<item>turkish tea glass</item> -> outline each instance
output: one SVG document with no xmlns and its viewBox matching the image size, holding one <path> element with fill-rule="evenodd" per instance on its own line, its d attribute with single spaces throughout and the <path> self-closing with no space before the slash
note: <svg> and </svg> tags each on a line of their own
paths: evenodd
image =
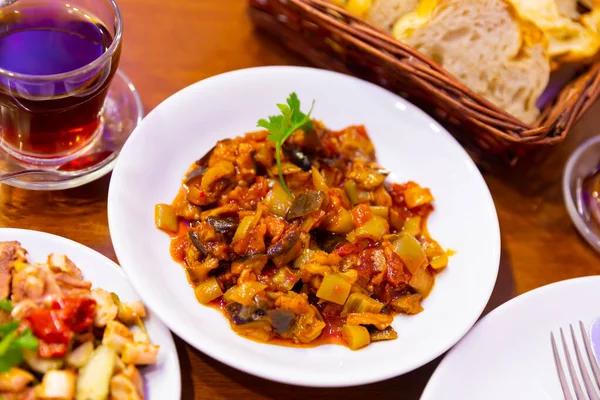
<svg viewBox="0 0 600 400">
<path fill-rule="evenodd" d="M 120 59 L 123 28 L 122 16 L 114 0 L 76 0 L 67 2 L 50 0 L 20 0 L 10 6 L 0 9 L 0 149 L 21 163 L 39 165 L 59 165 L 79 157 L 91 148 L 103 129 L 103 109 L 110 84 L 117 71 Z"/>
</svg>

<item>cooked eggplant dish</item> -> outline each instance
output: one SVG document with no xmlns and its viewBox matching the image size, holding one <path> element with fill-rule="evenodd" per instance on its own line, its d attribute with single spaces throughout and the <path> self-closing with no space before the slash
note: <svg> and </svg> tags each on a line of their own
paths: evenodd
<svg viewBox="0 0 600 400">
<path fill-rule="evenodd" d="M 203 157 L 191 166 L 173 203 L 155 205 L 155 226 L 172 234 L 171 255 L 184 267 L 199 303 L 220 307 L 238 334 L 262 342 L 291 345 L 315 345 L 327 343 L 342 343 L 352 349 L 359 349 L 372 342 L 394 339 L 398 336 L 392 327 L 394 314 L 417 314 L 423 310 L 422 303 L 434 286 L 435 275 L 448 265 L 448 253 L 427 233 L 426 220 L 434 209 L 431 191 L 413 182 L 391 183 L 387 171 L 376 163 L 374 146 L 363 126 L 351 126 L 339 131 L 329 130 L 320 122 L 301 112 L 298 98 L 292 93 L 287 103 L 278 105 L 283 114 L 258 122 L 265 130 L 249 133 L 244 136 L 220 141 Z"/>
</svg>

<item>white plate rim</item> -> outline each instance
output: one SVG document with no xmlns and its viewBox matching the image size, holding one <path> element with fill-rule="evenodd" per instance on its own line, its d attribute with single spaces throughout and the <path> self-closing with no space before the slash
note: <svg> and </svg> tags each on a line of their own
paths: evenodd
<svg viewBox="0 0 600 400">
<path fill-rule="evenodd" d="M 133 290 L 140 299 L 139 292 L 137 292 L 120 266 L 106 256 L 91 248 L 75 241 L 61 236 L 41 231 L 17 228 L 0 228 L 0 236 L 5 234 L 14 240 L 19 241 L 19 237 L 30 237 L 34 240 L 42 240 L 54 241 L 72 247 L 77 247 L 82 253 L 86 253 L 101 260 L 106 264 L 104 267 L 109 267 L 115 272 L 122 276 L 124 280 Z M 175 382 L 169 382 L 176 397 L 174 398 L 180 398 L 182 393 L 181 380 L 181 371 L 179 358 L 176 346 L 171 332 L 164 322 L 150 309 L 155 317 L 155 324 L 169 333 L 167 343 L 161 343 L 161 349 L 168 347 L 170 357 L 177 368 L 170 372 L 175 374 Z M 150 392 L 146 397 L 151 396 Z M 93 287 L 96 285 L 92 282 Z"/>
<path fill-rule="evenodd" d="M 526 302 L 533 298 L 546 295 L 548 292 L 559 291 L 565 288 L 574 286 L 586 281 L 597 281 L 600 286 L 600 275 L 587 276 L 563 280 L 544 285 L 515 297 L 499 306 L 490 312 L 474 325 L 468 334 L 463 337 L 444 357 L 431 376 L 421 396 L 420 400 L 434 400 L 436 394 L 435 387 L 439 378 L 442 374 L 444 369 L 451 365 L 450 356 L 461 351 L 466 340 L 468 340 L 469 334 L 477 329 L 484 329 L 479 326 L 485 326 L 498 317 L 518 307 L 521 303 Z"/>
<path fill-rule="evenodd" d="M 455 144 L 456 150 L 462 153 L 466 163 L 477 171 L 477 178 L 480 182 L 488 200 L 490 216 L 495 223 L 492 228 L 496 243 L 493 256 L 495 268 L 491 273 L 494 277 L 485 283 L 487 296 L 486 301 L 481 304 L 473 314 L 468 325 L 453 337 L 447 339 L 445 343 L 420 361 L 412 364 L 401 370 L 396 370 L 380 374 L 376 377 L 349 377 L 342 381 L 330 382 L 321 381 L 316 383 L 302 378 L 291 379 L 286 377 L 265 374 L 261 371 L 243 367 L 232 357 L 227 356 L 195 339 L 182 324 L 173 324 L 168 311 L 157 304 L 150 295 L 140 287 L 123 259 L 126 253 L 120 245 L 126 241 L 119 231 L 114 228 L 117 224 L 115 213 L 111 199 L 114 195 L 115 182 L 120 176 L 120 167 L 123 157 L 119 157 L 113 173 L 108 195 L 108 215 L 109 227 L 115 252 L 132 284 L 146 305 L 154 311 L 169 327 L 175 334 L 200 351 L 214 359 L 227 365 L 249 374 L 280 383 L 311 387 L 346 387 L 357 386 L 387 380 L 414 370 L 437 358 L 457 343 L 471 328 L 478 320 L 491 296 L 497 279 L 500 263 L 501 239 L 498 217 L 494 202 L 486 182 L 473 161 L 469 155 L 449 132 L 435 121 L 432 117 L 402 97 L 398 96 L 379 86 L 355 77 L 331 71 L 307 67 L 285 66 L 267 66 L 235 70 L 210 77 L 190 85 L 180 90 L 169 97 L 152 110 L 135 130 L 123 147 L 121 154 L 129 154 L 129 149 L 141 134 L 147 120 L 151 119 L 165 105 L 176 101 L 176 98 L 188 92 L 196 90 L 203 85 L 226 79 L 231 76 L 241 74 L 251 74 L 261 71 L 275 72 L 279 71 L 296 72 L 309 72 L 329 75 L 371 87 L 396 97 L 398 102 L 414 113 L 429 120 L 433 124 Z"/>
</svg>

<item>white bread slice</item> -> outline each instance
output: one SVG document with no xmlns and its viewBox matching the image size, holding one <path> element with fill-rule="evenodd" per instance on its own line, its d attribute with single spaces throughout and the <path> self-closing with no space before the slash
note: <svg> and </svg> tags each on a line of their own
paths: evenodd
<svg viewBox="0 0 600 400">
<path fill-rule="evenodd" d="M 396 21 L 403 16 L 413 11 L 417 6 L 420 0 L 374 0 L 368 13 L 367 19 L 376 26 L 388 32 L 391 32 L 393 26 Z"/>
<path fill-rule="evenodd" d="M 547 85 L 550 73 L 550 67 L 545 51 L 545 45 L 542 33 L 531 25 L 519 20 L 512 6 L 504 0 L 439 0 L 437 6 L 424 18 L 420 15 L 421 24 L 414 25 L 414 13 L 401 18 L 394 28 L 394 35 L 438 63 L 474 91 L 528 124 L 533 122 L 540 113 L 535 104 Z"/>
</svg>

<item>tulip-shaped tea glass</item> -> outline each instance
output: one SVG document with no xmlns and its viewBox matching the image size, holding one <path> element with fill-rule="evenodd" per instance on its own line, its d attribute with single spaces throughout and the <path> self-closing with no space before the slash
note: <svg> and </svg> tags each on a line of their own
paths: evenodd
<svg viewBox="0 0 600 400">
<path fill-rule="evenodd" d="M 73 179 L 56 180 L 44 175 L 13 180 L 10 184 L 37 189 L 53 189 L 77 186 L 109 171 L 122 144 L 142 117 L 141 103 L 136 91 L 126 77 L 117 70 L 120 61 L 123 30 L 122 16 L 114 0 L 20 0 L 9 6 L 0 8 L 0 147 L 2 172 L 23 168 L 31 168 L 52 170 L 77 160 L 95 160 L 89 156 L 97 153 L 108 154 L 91 165 L 80 166 L 90 174 L 80 175 Z"/>
</svg>

